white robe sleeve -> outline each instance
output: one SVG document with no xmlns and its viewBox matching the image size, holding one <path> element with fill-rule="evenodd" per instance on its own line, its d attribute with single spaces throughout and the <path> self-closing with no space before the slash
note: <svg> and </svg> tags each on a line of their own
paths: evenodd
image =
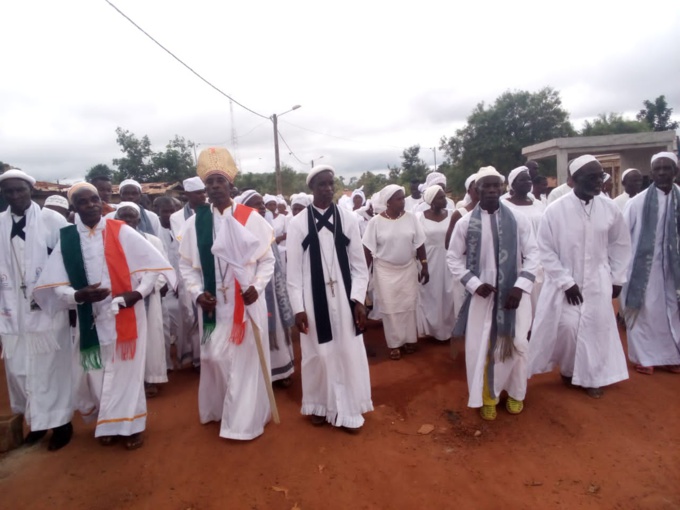
<svg viewBox="0 0 680 510">
<path fill-rule="evenodd" d="M 290 223 L 287 235 L 287 274 L 286 274 L 289 297 L 293 313 L 297 314 L 305 311 L 303 294 L 304 280 L 303 274 L 304 258 L 306 255 L 303 250 L 302 245 L 306 233 L 302 231 L 302 225 L 307 225 L 299 220 L 294 220 Z M 307 214 L 306 210 L 298 214 Z"/>
<path fill-rule="evenodd" d="M 628 225 L 618 207 L 611 208 L 615 215 L 614 221 L 609 230 L 608 239 L 608 255 L 613 285 L 621 286 L 626 283 L 630 260 L 631 260 L 631 239 Z"/>
<path fill-rule="evenodd" d="M 569 235 L 569 233 L 564 231 L 560 232 L 551 214 L 551 208 L 548 208 L 539 226 L 537 243 L 539 249 L 540 261 L 542 265 L 547 279 L 552 280 L 557 287 L 564 291 L 575 285 L 575 281 L 571 275 L 570 271 L 562 265 L 557 250 L 557 238 L 561 235 Z"/>
<path fill-rule="evenodd" d="M 348 249 L 348 256 L 350 268 L 351 282 L 351 294 L 350 299 L 363 304 L 365 300 L 369 279 L 365 256 L 363 250 L 359 229 L 358 220 L 350 215 L 343 215 L 343 230 L 345 235 L 349 238 L 350 242 Z"/>
<path fill-rule="evenodd" d="M 474 294 L 479 286 L 481 286 L 483 282 L 469 271 L 467 267 L 466 250 L 467 252 L 466 242 L 466 238 L 469 221 L 469 215 L 462 218 L 456 223 L 447 253 L 447 264 L 449 269 L 455 278 L 463 283 L 463 279 L 467 279 L 464 284 L 467 291 Z"/>
<path fill-rule="evenodd" d="M 195 303 L 199 296 L 204 292 L 202 272 L 196 244 L 195 215 L 187 220 L 182 230 L 179 251 L 180 255 L 179 266 L 181 275 L 186 287 L 186 291 L 191 295 L 192 303 Z"/>
<path fill-rule="evenodd" d="M 539 266 L 539 252 L 538 248 L 530 221 L 523 217 L 516 215 L 519 236 L 518 248 L 520 249 L 523 260 L 521 270 L 514 286 L 519 288 L 530 294 L 533 288 L 534 280 L 528 277 L 529 273 L 535 279 Z M 523 273 L 527 275 L 523 277 Z"/>
</svg>

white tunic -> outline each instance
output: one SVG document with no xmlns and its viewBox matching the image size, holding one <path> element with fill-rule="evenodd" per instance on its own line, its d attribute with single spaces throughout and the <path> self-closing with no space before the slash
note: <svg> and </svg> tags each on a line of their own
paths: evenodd
<svg viewBox="0 0 680 510">
<path fill-rule="evenodd" d="M 613 199 L 613 202 L 618 206 L 619 210 L 623 212 L 626 206 L 626 205 L 631 198 L 630 198 L 629 194 L 624 191 L 623 193 Z"/>
<path fill-rule="evenodd" d="M 302 244 L 308 234 L 308 211 L 306 210 L 294 217 L 289 226 L 287 249 L 288 253 L 287 282 L 293 314 L 306 312 L 309 325 L 309 332 L 300 334 L 302 358 L 301 364 L 303 392 L 301 414 L 307 415 L 325 416 L 328 422 L 336 426 L 355 428 L 362 426 L 364 422 L 362 414 L 373 410 L 368 363 L 362 335 L 356 335 L 353 315 L 348 301 L 332 233 L 325 227 L 318 233 L 322 255 L 327 261 L 324 265 L 324 276 L 327 281 L 331 278 L 336 281 L 334 294 L 327 285 L 326 295 L 333 339 L 322 344 L 318 342 L 312 287 L 309 249 L 303 250 Z M 350 298 L 360 303 L 364 303 L 368 281 L 368 273 L 359 234 L 356 215 L 338 206 L 343 232 L 349 240 L 348 255 L 352 285 Z"/>
<path fill-rule="evenodd" d="M 451 212 L 448 211 L 444 219 L 439 222 L 427 219 L 423 213 L 418 213 L 417 217 L 425 234 L 425 240 L 426 256 L 430 279 L 427 285 L 419 285 L 419 303 L 417 311 L 417 330 L 419 336 L 430 336 L 438 340 L 445 341 L 450 339 L 456 319 L 454 308 L 454 279 L 447 266 L 445 239 L 450 222 Z"/>
<path fill-rule="evenodd" d="M 483 403 L 482 395 L 483 391 L 485 371 L 492 370 L 493 389 L 497 398 L 504 389 L 511 397 L 521 401 L 525 399 L 527 376 L 527 359 L 528 342 L 527 337 L 531 324 L 531 302 L 529 297 L 532 287 L 532 281 L 520 273 L 528 273 L 534 276 L 538 265 L 538 248 L 529 222 L 523 216 L 515 215 L 517 227 L 517 259 L 518 277 L 513 286 L 523 290 L 524 294 L 516 311 L 514 345 L 516 352 L 511 358 L 501 362 L 497 351 L 493 353 L 493 357 L 489 357 L 490 334 L 495 318 L 493 314 L 495 293 L 485 299 L 475 293 L 478 287 L 484 283 L 496 286 L 498 269 L 495 256 L 491 222 L 497 220 L 497 215 L 481 210 L 482 229 L 480 255 L 480 275 L 471 277 L 465 285 L 467 291 L 472 295 L 466 328 L 465 343 L 466 366 L 469 394 L 468 407 L 481 407 Z M 454 277 L 459 281 L 469 273 L 466 260 L 468 228 L 472 215 L 468 214 L 456 223 L 447 256 L 448 266 Z"/>
<path fill-rule="evenodd" d="M 416 199 L 411 196 L 407 196 L 405 199 L 405 210 L 410 212 L 414 212 L 414 209 L 418 206 L 423 203 L 423 198 L 421 194 L 421 198 Z"/>
<path fill-rule="evenodd" d="M 166 346 L 164 329 L 162 303 L 161 302 L 160 290 L 166 283 L 164 278 L 157 278 L 154 287 L 149 296 L 146 297 L 147 325 L 147 348 L 144 380 L 147 383 L 155 384 L 168 382 L 167 371 Z M 158 237 L 144 233 L 143 235 L 156 250 L 167 258 L 167 254 L 162 243 Z"/>
<path fill-rule="evenodd" d="M 217 305 L 215 311 L 217 325 L 209 340 L 201 345 L 201 368 L 198 400 L 200 421 L 204 424 L 213 421 L 221 421 L 220 437 L 241 440 L 250 440 L 262 434 L 271 414 L 265 381 L 262 375 L 251 320 L 247 321 L 243 342 L 239 345 L 229 340 L 233 326 L 235 303 L 235 280 L 233 267 L 214 256 L 217 290 L 216 294 Z M 259 240 L 258 255 L 247 265 L 253 276 L 250 283 L 258 292 L 258 299 L 246 309 L 246 318 L 252 317 L 259 330 L 261 340 L 266 341 L 268 334 L 266 303 L 263 292 L 273 273 L 274 267 L 274 257 L 270 249 L 273 238 L 273 231 L 267 222 L 256 212 L 251 212 L 244 227 Z M 187 290 L 194 302 L 205 291 L 196 237 L 195 214 L 186 221 L 180 244 L 180 268 Z M 229 228 L 227 217 L 234 215 L 231 206 L 222 213 L 213 207 L 214 237 L 218 240 L 222 229 Z M 268 371 L 270 370 L 269 349 L 263 348 Z M 198 312 L 201 335 L 203 331 L 203 315 L 200 307 Z M 223 285 L 227 288 L 224 295 L 220 290 Z M 233 208 L 244 207 L 234 203 Z M 213 250 L 219 246 L 214 242 Z"/>
<path fill-rule="evenodd" d="M 559 364 L 562 375 L 573 377 L 573 384 L 588 388 L 595 388 L 611 384 L 628 378 L 626 362 L 612 306 L 612 285 L 624 285 L 630 257 L 630 237 L 621 213 L 611 200 L 597 196 L 587 206 L 572 192 L 552 204 L 547 208 L 539 229 L 538 244 L 545 277 L 541 296 L 535 316 L 529 353 L 529 375 L 548 372 Z M 578 285 L 585 302 L 580 305 L 569 305 L 564 292 L 575 284 Z"/>
<path fill-rule="evenodd" d="M 552 190 L 548 196 L 547 201 L 547 205 L 550 205 L 558 199 L 572 191 L 572 189 L 567 183 L 563 183 L 563 184 L 559 186 Z"/>
<path fill-rule="evenodd" d="M 76 407 L 86 421 L 96 420 L 95 437 L 117 435 L 128 436 L 145 430 L 147 413 L 143 382 L 145 369 L 147 338 L 147 323 L 144 299 L 140 300 L 134 305 L 137 333 L 135 357 L 126 361 L 122 359 L 116 346 L 116 318 L 112 305 L 112 294 L 103 300 L 92 304 L 101 351 L 102 368 L 84 371 L 78 359 L 76 366 Z M 159 273 L 163 274 L 171 287 L 175 287 L 175 276 L 164 257 L 142 236 L 126 224 L 120 228 L 119 237 L 131 274 L 132 289 L 146 298 L 152 291 Z M 62 248 L 60 243 L 55 249 L 37 284 L 34 296 L 43 308 L 55 310 L 75 306 L 75 289 L 71 286 L 63 261 Z M 104 252 L 104 237 L 106 222 L 104 218 L 92 229 L 83 224 L 77 214 L 75 223 L 78 230 L 88 284 L 101 283 L 101 287 L 111 289 L 111 282 Z M 81 338 L 77 333 L 78 345 Z"/>
<path fill-rule="evenodd" d="M 425 242 L 425 234 L 420 223 L 412 213 L 405 212 L 399 219 L 392 220 L 380 215 L 374 216 L 369 223 L 363 238 L 363 244 L 373 254 L 373 280 L 375 295 L 388 346 L 392 349 L 400 348 L 407 343 L 417 343 L 416 311 L 418 307 L 419 284 L 418 277 L 418 268 L 415 257 L 417 248 Z"/>
<path fill-rule="evenodd" d="M 670 262 L 666 257 L 665 234 L 667 225 L 672 213 L 669 208 L 671 196 L 656 188 L 658 199 L 658 212 L 653 259 L 643 304 L 636 319 L 627 325 L 628 355 L 632 362 L 647 367 L 670 365 L 680 365 L 680 317 L 673 276 L 669 266 Z M 635 256 L 641 233 L 645 198 L 650 188 L 631 198 L 624 212 L 624 216 L 629 227 L 632 240 L 632 257 Z M 624 309 L 628 290 L 626 285 L 621 297 Z M 628 274 L 629 280 L 633 264 L 631 262 Z"/>
<path fill-rule="evenodd" d="M 34 202 L 25 213 L 26 221 L 24 230 L 26 241 L 17 236 L 10 239 L 12 223 L 21 219 L 8 209 L 0 214 L 0 233 L 2 241 L 0 295 L 0 332 L 11 408 L 13 413 L 23 414 L 32 431 L 45 430 L 63 425 L 70 421 L 73 413 L 72 350 L 67 311 L 61 311 L 53 316 L 45 311 L 33 310 L 32 290 L 47 261 L 47 250 L 55 247 L 58 241 L 60 228 L 68 224 L 63 216 L 49 209 L 42 209 Z M 21 288 L 22 280 L 26 283 L 26 296 Z"/>
</svg>

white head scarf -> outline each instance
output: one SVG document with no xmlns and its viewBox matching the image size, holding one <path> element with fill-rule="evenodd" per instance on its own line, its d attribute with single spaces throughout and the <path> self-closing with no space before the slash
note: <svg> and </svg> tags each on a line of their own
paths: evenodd
<svg viewBox="0 0 680 510">
<path fill-rule="evenodd" d="M 573 178 L 579 170 L 586 165 L 592 162 L 596 162 L 598 161 L 594 156 L 590 155 L 583 155 L 573 160 L 569 166 L 569 173 Z"/>
<path fill-rule="evenodd" d="M 271 194 L 266 194 L 263 196 L 263 200 L 265 205 L 270 202 L 276 202 L 278 203 L 276 196 L 270 195 Z"/>
<path fill-rule="evenodd" d="M 467 179 L 465 181 L 465 191 L 467 192 L 475 181 L 476 181 L 476 178 L 477 174 L 475 173 L 467 177 Z"/>
<path fill-rule="evenodd" d="M 299 205 L 304 207 L 308 207 L 312 202 L 312 197 L 305 193 L 299 193 L 291 197 L 291 207 L 294 205 Z"/>
<path fill-rule="evenodd" d="M 404 192 L 404 188 L 401 186 L 395 184 L 391 184 L 384 187 L 380 192 L 380 197 L 386 208 L 387 208 L 387 202 L 396 192 L 400 191 Z"/>
<path fill-rule="evenodd" d="M 372 195 L 370 201 L 373 206 L 374 214 L 378 215 L 386 210 L 386 205 L 383 201 L 381 196 L 381 192 L 377 192 Z"/>
<path fill-rule="evenodd" d="M 237 203 L 245 205 L 252 197 L 257 196 L 262 196 L 255 190 L 247 190 L 242 193 L 242 194 L 235 198 L 235 200 Z"/>
<path fill-rule="evenodd" d="M 276 196 L 277 204 L 282 205 L 287 205 L 287 203 L 283 195 L 278 195 Z"/>
<path fill-rule="evenodd" d="M 446 186 L 447 181 L 445 175 L 439 172 L 432 172 L 427 175 L 425 184 L 427 188 L 433 185 L 440 184 Z"/>
<path fill-rule="evenodd" d="M 677 168 L 678 162 L 678 158 L 676 154 L 672 152 L 661 152 L 654 154 L 651 158 L 650 166 L 651 165 L 653 165 L 656 160 L 662 158 L 667 158 L 674 162 Z"/>
<path fill-rule="evenodd" d="M 525 166 L 521 166 L 516 168 L 511 171 L 508 177 L 508 185 L 511 189 L 514 181 L 522 172 L 529 172 L 529 169 Z"/>
<path fill-rule="evenodd" d="M 356 195 L 361 196 L 362 200 L 362 206 L 366 204 L 366 199 L 365 195 L 363 191 L 363 184 L 362 186 L 352 191 L 351 197 L 352 201 Z"/>
<path fill-rule="evenodd" d="M 429 205 L 431 205 L 433 200 L 439 192 L 443 192 L 442 188 L 438 185 L 433 185 L 428 187 L 423 194 L 423 200 Z"/>
</svg>

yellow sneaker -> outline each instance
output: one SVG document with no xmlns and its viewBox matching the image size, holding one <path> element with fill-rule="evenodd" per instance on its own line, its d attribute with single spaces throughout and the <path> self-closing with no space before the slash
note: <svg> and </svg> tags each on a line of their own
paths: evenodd
<svg viewBox="0 0 680 510">
<path fill-rule="evenodd" d="M 515 415 L 520 414 L 523 410 L 523 401 L 517 400 L 513 398 L 508 396 L 506 403 L 506 410 L 511 414 Z"/>
<path fill-rule="evenodd" d="M 481 418 L 488 421 L 492 421 L 496 419 L 497 415 L 496 406 L 494 405 L 483 405 L 480 410 L 480 414 Z"/>
</svg>

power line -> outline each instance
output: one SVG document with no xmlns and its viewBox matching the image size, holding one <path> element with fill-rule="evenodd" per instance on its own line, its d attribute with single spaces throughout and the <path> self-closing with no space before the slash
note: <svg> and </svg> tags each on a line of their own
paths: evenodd
<svg viewBox="0 0 680 510">
<path fill-rule="evenodd" d="M 288 149 L 290 153 L 297 161 L 306 166 L 306 163 L 301 160 L 298 157 L 292 150 L 283 137 L 280 131 L 278 131 L 278 135 L 281 140 Z"/>
<path fill-rule="evenodd" d="M 249 108 L 221 90 L 206 79 L 188 65 L 143 29 L 111 2 L 108 0 L 103 0 L 108 4 L 151 40 L 176 60 L 197 77 L 216 91 L 236 104 L 249 112 L 264 119 L 269 119 L 268 117 L 257 112 Z"/>
</svg>

